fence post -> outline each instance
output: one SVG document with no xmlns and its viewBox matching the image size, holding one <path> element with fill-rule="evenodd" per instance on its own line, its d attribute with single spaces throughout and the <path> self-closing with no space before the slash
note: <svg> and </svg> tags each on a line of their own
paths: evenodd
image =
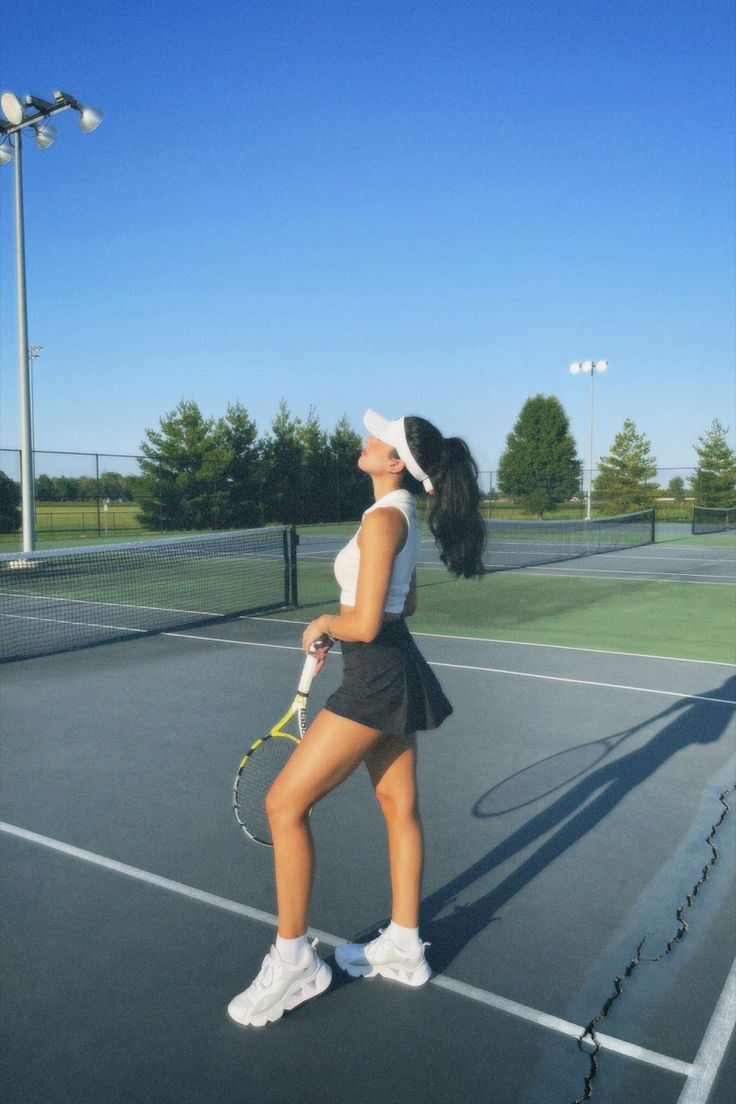
<svg viewBox="0 0 736 1104">
<path fill-rule="evenodd" d="M 99 459 L 99 454 L 95 453 L 96 485 L 96 502 L 97 524 L 97 533 L 99 539 L 101 535 L 100 496 L 100 482 Z"/>
</svg>

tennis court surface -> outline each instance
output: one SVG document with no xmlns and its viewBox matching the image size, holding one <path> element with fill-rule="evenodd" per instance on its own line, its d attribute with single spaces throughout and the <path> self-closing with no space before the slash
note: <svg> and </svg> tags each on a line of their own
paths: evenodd
<svg viewBox="0 0 736 1104">
<path fill-rule="evenodd" d="M 229 800 L 233 773 L 250 742 L 291 698 L 300 666 L 301 624 L 328 593 L 328 570 L 315 539 L 301 537 L 300 607 L 150 630 L 108 643 L 2 665 L 3 1097 L 9 1104 L 502 1101 L 504 1104 L 570 1104 L 584 1095 L 591 1038 L 576 1042 L 608 1002 L 620 976 L 621 995 L 597 1023 L 598 1069 L 589 1098 L 602 1104 L 723 1104 L 732 1099 L 735 1077 L 736 941 L 731 921 L 736 880 L 734 609 L 735 547 L 711 537 L 612 551 L 603 556 L 514 572 L 497 572 L 469 591 L 427 564 L 420 575 L 421 609 L 412 628 L 456 709 L 441 730 L 420 737 L 420 783 L 427 852 L 422 931 L 436 977 L 418 991 L 382 980 L 349 980 L 335 968 L 333 985 L 324 995 L 265 1029 L 241 1029 L 225 1015 L 228 1000 L 253 979 L 273 936 L 274 899 L 269 851 L 248 843 L 236 827 Z M 370 936 L 389 919 L 384 832 L 367 777 L 361 770 L 314 811 L 312 822 L 319 855 L 311 919 L 327 962 L 339 941 Z M 340 658 L 333 654 L 311 692 L 313 713 L 338 683 Z M 669 579 L 674 551 L 713 577 Z M 628 577 L 649 556 L 650 578 Z M 546 575 L 584 567 L 584 577 Z"/>
</svg>

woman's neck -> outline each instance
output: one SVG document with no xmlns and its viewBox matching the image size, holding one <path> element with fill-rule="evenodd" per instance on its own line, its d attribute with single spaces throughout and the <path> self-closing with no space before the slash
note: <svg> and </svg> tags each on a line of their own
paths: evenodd
<svg viewBox="0 0 736 1104">
<path fill-rule="evenodd" d="M 400 478 L 390 475 L 372 476 L 374 501 L 377 501 L 393 491 L 400 489 Z"/>
</svg>

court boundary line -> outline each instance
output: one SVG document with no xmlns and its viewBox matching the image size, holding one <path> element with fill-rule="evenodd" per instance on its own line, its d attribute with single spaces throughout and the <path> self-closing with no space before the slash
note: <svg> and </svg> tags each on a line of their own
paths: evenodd
<svg viewBox="0 0 736 1104">
<path fill-rule="evenodd" d="M 578 685 L 621 690 L 672 697 L 678 699 L 699 701 L 736 706 L 736 700 L 711 697 L 673 691 L 588 680 L 577 679 L 520 671 L 428 660 L 429 666 L 461 670 L 498 674 Z M 212 636 L 201 636 L 194 634 L 179 632 L 165 632 L 157 635 L 248 647 L 269 648 L 279 650 L 302 651 L 301 647 L 294 645 L 274 644 L 262 642 L 243 641 Z"/>
<path fill-rule="evenodd" d="M 458 641 L 500 644 L 524 647 L 544 648 L 587 653 L 593 655 L 606 655 L 661 660 L 669 662 L 706 664 L 734 668 L 734 664 L 722 661 L 663 656 L 647 653 L 634 653 L 603 649 L 595 649 L 557 644 L 510 640 L 506 639 L 422 632 L 412 630 L 412 636 L 452 641 Z M 252 620 L 297 625 L 308 625 L 309 621 L 299 621 L 286 618 L 244 614 L 238 615 L 237 620 Z"/>
<path fill-rule="evenodd" d="M 278 922 L 275 915 L 144 870 L 0 820 L 0 832 L 138 881 L 275 928 Z M 585 1028 L 545 1012 L 443 975 L 433 975 L 429 984 L 568 1037 L 579 1038 L 584 1034 Z M 689 1079 L 694 1074 L 694 1064 L 670 1057 L 611 1036 L 598 1034 L 597 1038 L 602 1048 L 639 1062 L 663 1069 Z M 348 940 L 310 926 L 307 934 L 334 948 L 343 944 Z M 702 1104 L 702 1102 L 693 1100 L 692 1104 Z"/>
<path fill-rule="evenodd" d="M 720 1069 L 736 1025 L 736 960 L 735 958 L 692 1065 L 692 1069 L 686 1078 L 686 1083 L 676 1104 L 706 1104 L 716 1078 Z"/>
<path fill-rule="evenodd" d="M 734 575 L 711 576 L 706 574 L 697 574 L 690 572 L 647 572 L 643 570 L 636 570 L 614 569 L 622 573 L 612 576 L 602 572 L 579 576 L 587 578 L 605 578 L 625 581 L 629 577 L 640 577 L 638 581 L 662 583 L 670 583 L 682 580 L 707 580 L 709 584 L 731 585 L 736 579 Z M 541 571 L 537 569 L 547 565 L 529 565 L 528 570 L 538 574 L 573 577 L 579 577 L 578 565 L 573 563 L 560 563 L 555 571 Z"/>
<path fill-rule="evenodd" d="M 492 673 L 579 685 L 607 688 L 652 694 L 688 700 L 692 700 L 736 706 L 736 700 L 718 698 L 666 690 L 661 690 L 645 687 L 639 687 L 622 684 L 614 684 L 592 680 L 572 679 L 559 676 L 555 676 L 493 668 L 454 664 L 441 662 L 427 661 L 432 666 Z"/>
</svg>

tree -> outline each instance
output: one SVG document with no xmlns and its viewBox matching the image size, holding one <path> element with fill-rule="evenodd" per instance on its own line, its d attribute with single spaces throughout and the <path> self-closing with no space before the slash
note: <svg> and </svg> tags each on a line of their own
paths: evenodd
<svg viewBox="0 0 736 1104">
<path fill-rule="evenodd" d="M 262 490 L 261 451 L 255 424 L 242 404 L 228 405 L 226 417 L 218 421 L 215 430 L 221 451 L 226 458 L 224 473 L 224 496 L 221 506 L 221 524 L 238 528 L 249 528 L 263 524 L 262 507 Z"/>
<path fill-rule="evenodd" d="M 78 480 L 72 477 L 60 476 L 51 478 L 54 489 L 54 501 L 76 501 L 80 498 Z"/>
<path fill-rule="evenodd" d="M 610 516 L 653 507 L 658 490 L 652 481 L 656 475 L 656 460 L 650 453 L 650 442 L 643 434 L 639 434 L 633 421 L 626 418 L 621 432 L 616 435 L 609 455 L 599 461 L 599 473 L 594 483 L 594 495 L 606 501 L 606 511 Z"/>
<path fill-rule="evenodd" d="M 568 500 L 579 490 L 581 469 L 565 412 L 557 397 L 539 394 L 527 400 L 512 431 L 507 437 L 505 450 L 499 461 L 498 484 L 501 490 L 526 512 L 542 518 L 546 512 L 552 511 L 561 503 Z"/>
<path fill-rule="evenodd" d="M 724 507 L 733 506 L 736 501 L 736 455 L 726 441 L 727 429 L 715 418 L 705 435 L 699 437 L 699 444 L 694 446 L 699 460 L 695 475 L 689 479 L 698 505 L 712 507 Z"/>
<path fill-rule="evenodd" d="M 322 428 L 314 407 L 310 407 L 305 421 L 300 428 L 299 435 L 302 447 L 301 490 L 301 523 L 326 521 L 334 519 L 334 503 L 329 492 L 330 460 L 328 436 Z"/>
<path fill-rule="evenodd" d="M 51 478 L 47 474 L 42 474 L 37 477 L 36 484 L 36 500 L 43 502 L 51 502 L 56 501 L 56 488 Z"/>
<path fill-rule="evenodd" d="M 98 496 L 98 484 L 96 478 L 91 476 L 81 476 L 76 478 L 77 492 L 76 498 L 80 501 L 94 501 Z"/>
<path fill-rule="evenodd" d="M 263 443 L 262 451 L 264 467 L 264 502 L 265 520 L 291 524 L 301 522 L 301 467 L 304 451 L 304 447 L 301 434 L 302 424 L 298 417 L 292 418 L 287 403 L 282 399 L 277 414 L 272 423 L 272 430 Z"/>
<path fill-rule="evenodd" d="M 681 504 L 685 499 L 685 487 L 684 478 L 677 476 L 670 479 L 667 489 L 667 495 L 673 499 L 675 504 Z"/>
<path fill-rule="evenodd" d="M 140 445 L 144 456 L 140 463 L 142 475 L 138 483 L 140 511 L 139 519 L 147 526 L 184 530 L 218 528 L 222 505 L 221 496 L 225 495 L 224 474 L 227 466 L 228 454 L 220 437 L 215 431 L 213 420 L 204 417 L 195 402 L 182 400 L 174 410 L 160 419 L 160 431 L 146 430 L 147 440 Z"/>
<path fill-rule="evenodd" d="M 113 501 L 123 500 L 127 498 L 123 476 L 115 472 L 101 472 L 99 479 L 99 496 L 103 499 L 109 499 Z"/>
<path fill-rule="evenodd" d="M 0 532 L 9 533 L 17 531 L 20 526 L 21 513 L 20 509 L 21 499 L 20 485 L 0 470 Z"/>
<path fill-rule="evenodd" d="M 343 416 L 338 422 L 329 439 L 328 446 L 330 459 L 329 476 L 325 488 L 325 499 L 333 508 L 333 516 L 325 520 L 357 520 L 370 505 L 372 490 L 370 479 L 357 467 L 362 441 L 360 435 L 352 429 L 347 417 Z"/>
</svg>

